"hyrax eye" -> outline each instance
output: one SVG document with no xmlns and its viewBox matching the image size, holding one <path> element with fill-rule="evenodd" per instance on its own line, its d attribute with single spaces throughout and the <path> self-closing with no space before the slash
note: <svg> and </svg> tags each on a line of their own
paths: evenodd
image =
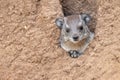
<svg viewBox="0 0 120 80">
<path fill-rule="evenodd" d="M 80 25 L 79 30 L 83 30 L 83 26 L 81 26 Z"/>
</svg>

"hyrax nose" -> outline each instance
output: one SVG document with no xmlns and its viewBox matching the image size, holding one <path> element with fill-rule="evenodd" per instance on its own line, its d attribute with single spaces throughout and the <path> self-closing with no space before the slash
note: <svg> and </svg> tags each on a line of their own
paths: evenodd
<svg viewBox="0 0 120 80">
<path fill-rule="evenodd" d="M 73 36 L 73 38 L 76 42 L 77 41 L 79 37 L 77 36 Z"/>
</svg>

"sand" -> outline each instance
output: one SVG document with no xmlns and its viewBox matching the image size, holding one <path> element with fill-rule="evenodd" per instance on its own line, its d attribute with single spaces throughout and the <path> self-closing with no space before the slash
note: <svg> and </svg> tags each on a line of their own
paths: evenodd
<svg viewBox="0 0 120 80">
<path fill-rule="evenodd" d="M 61 2 L 58 0 L 0 0 L 0 80 L 120 80 L 120 25 L 120 0 L 61 0 Z M 95 37 L 94 39 L 88 47 L 85 53 L 78 58 L 74 59 L 69 56 L 64 50 L 60 48 L 58 44 L 58 40 L 60 32 L 60 30 L 56 27 L 54 22 L 57 17 L 62 17 L 64 13 L 66 15 L 73 14 L 77 14 L 81 12 L 89 13 L 93 18 L 90 27 L 94 27 Z"/>
</svg>

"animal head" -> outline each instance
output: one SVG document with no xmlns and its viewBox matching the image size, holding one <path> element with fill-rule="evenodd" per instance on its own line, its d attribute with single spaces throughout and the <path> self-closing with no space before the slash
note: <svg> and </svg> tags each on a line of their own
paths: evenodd
<svg viewBox="0 0 120 80">
<path fill-rule="evenodd" d="M 88 14 L 81 14 L 79 15 L 73 15 L 61 18 L 57 18 L 55 22 L 58 28 L 61 29 L 61 35 L 63 35 L 65 39 L 66 38 L 68 40 L 69 40 L 74 43 L 76 43 L 82 40 L 87 37 L 88 37 L 89 32 L 90 32 L 88 28 L 88 23 L 90 22 L 91 18 Z"/>
<path fill-rule="evenodd" d="M 66 40 L 70 40 L 71 42 L 76 43 L 82 40 L 87 37 L 90 31 L 89 32 L 88 25 L 89 21 L 90 23 L 91 17 L 87 14 L 82 14 L 78 15 L 73 15 L 61 18 L 57 18 L 55 22 L 59 29 L 61 29 L 61 35 L 63 35 Z"/>
</svg>

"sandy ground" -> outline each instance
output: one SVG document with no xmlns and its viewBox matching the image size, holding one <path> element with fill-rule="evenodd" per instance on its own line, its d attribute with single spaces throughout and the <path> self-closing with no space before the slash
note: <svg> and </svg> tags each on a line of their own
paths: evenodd
<svg viewBox="0 0 120 80">
<path fill-rule="evenodd" d="M 70 14 L 82 12 L 89 12 L 94 19 L 93 22 L 91 26 L 95 26 L 95 38 L 83 55 L 82 54 L 79 58 L 75 59 L 70 58 L 69 56 L 63 49 L 59 48 L 58 43 L 58 39 L 60 31 L 59 30 L 55 25 L 54 22 L 56 18 L 56 17 L 63 16 L 62 12 L 62 8 L 59 1 L 57 0 L 0 0 L 0 80 L 120 80 L 120 25 L 120 0 L 70 0 L 68 3 L 67 0 L 62 0 L 63 10 L 65 15 Z M 71 7 L 71 5 L 73 6 L 75 7 Z"/>
</svg>

